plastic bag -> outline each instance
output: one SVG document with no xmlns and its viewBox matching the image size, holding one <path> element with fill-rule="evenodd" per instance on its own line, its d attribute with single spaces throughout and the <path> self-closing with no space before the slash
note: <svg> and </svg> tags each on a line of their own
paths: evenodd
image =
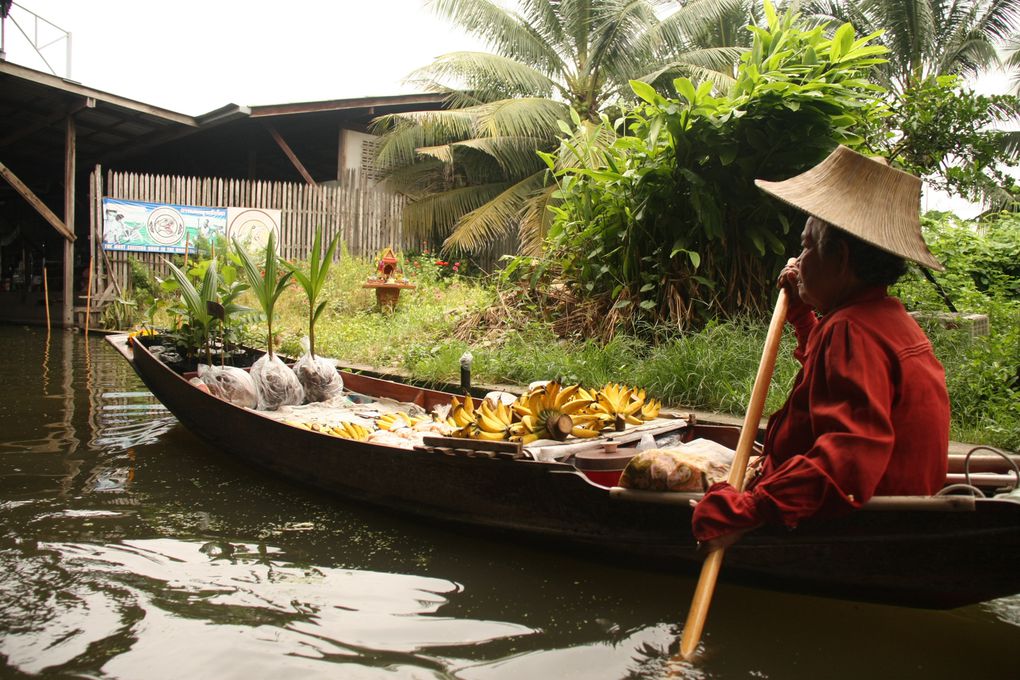
<svg viewBox="0 0 1020 680">
<path fill-rule="evenodd" d="M 343 381 L 336 368 L 336 360 L 319 356 L 314 358 L 310 353 L 307 338 L 303 338 L 302 343 L 306 353 L 294 364 L 293 371 L 296 375 L 304 390 L 305 399 L 308 403 L 326 401 L 340 394 L 343 389 Z"/>
<path fill-rule="evenodd" d="M 258 396 L 258 410 L 265 410 L 274 411 L 285 405 L 298 405 L 302 403 L 304 398 L 304 390 L 293 370 L 278 357 L 265 354 L 252 365 L 250 373 L 255 385 Z"/>
<path fill-rule="evenodd" d="M 642 451 L 629 461 L 620 478 L 620 486 L 626 488 L 658 491 L 691 492 L 703 492 L 712 484 L 727 478 L 732 461 L 732 456 L 726 463 L 724 451 L 729 450 L 706 440 L 695 440 L 693 448 L 686 444 L 674 449 L 650 449 Z"/>
<path fill-rule="evenodd" d="M 198 377 L 208 388 L 211 394 L 243 408 L 255 408 L 259 402 L 255 383 L 252 378 L 247 372 L 240 368 L 229 366 L 222 367 L 199 364 L 197 370 Z"/>
</svg>

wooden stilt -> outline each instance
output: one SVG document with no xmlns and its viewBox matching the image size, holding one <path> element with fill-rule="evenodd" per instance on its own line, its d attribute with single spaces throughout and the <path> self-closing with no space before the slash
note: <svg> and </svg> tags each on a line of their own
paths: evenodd
<svg viewBox="0 0 1020 680">
<path fill-rule="evenodd" d="M 43 271 L 44 301 L 46 320 L 47 334 L 49 334 L 51 330 L 50 307 L 49 301 L 47 269 L 44 262 Z"/>
<path fill-rule="evenodd" d="M 91 302 L 92 294 L 93 272 L 93 260 L 90 258 L 88 271 L 86 297 L 85 333 L 86 341 L 87 342 L 90 324 Z"/>
</svg>

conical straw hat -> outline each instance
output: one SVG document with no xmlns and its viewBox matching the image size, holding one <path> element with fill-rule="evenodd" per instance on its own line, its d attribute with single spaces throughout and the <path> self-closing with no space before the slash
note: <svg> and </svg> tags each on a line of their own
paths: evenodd
<svg viewBox="0 0 1020 680">
<path fill-rule="evenodd" d="M 888 166 L 883 159 L 871 159 L 841 145 L 819 164 L 797 176 L 778 182 L 756 179 L 755 184 L 764 191 L 815 217 L 844 230 L 869 243 L 894 254 L 936 270 L 944 269 L 928 249 L 922 237 L 919 218 L 921 182 L 917 177 Z"/>
</svg>

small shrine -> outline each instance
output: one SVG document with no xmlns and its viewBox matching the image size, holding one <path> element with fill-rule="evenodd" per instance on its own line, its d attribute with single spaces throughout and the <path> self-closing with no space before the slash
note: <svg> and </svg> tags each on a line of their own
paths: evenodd
<svg viewBox="0 0 1020 680">
<path fill-rule="evenodd" d="M 380 309 L 391 309 L 395 307 L 402 289 L 413 289 L 417 287 L 404 276 L 392 247 L 387 247 L 381 254 L 378 261 L 376 273 L 371 275 L 363 287 L 375 289 L 377 302 Z"/>
</svg>

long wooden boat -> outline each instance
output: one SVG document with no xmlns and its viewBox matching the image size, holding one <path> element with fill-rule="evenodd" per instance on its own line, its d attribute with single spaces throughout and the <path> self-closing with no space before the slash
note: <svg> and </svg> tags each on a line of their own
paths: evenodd
<svg viewBox="0 0 1020 680">
<path fill-rule="evenodd" d="M 416 517 L 503 532 L 509 537 L 526 535 L 560 548 L 577 548 L 642 566 L 695 571 L 703 558 L 690 531 L 692 494 L 637 491 L 598 484 L 572 462 L 572 456 L 546 462 L 503 451 L 458 450 L 448 446 L 428 446 L 412 450 L 332 437 L 288 425 L 254 410 L 241 408 L 201 390 L 126 335 L 107 337 L 153 393 L 185 426 L 214 447 L 269 472 L 349 498 L 400 511 Z M 949 495 L 929 498 L 901 497 L 875 498 L 857 513 L 822 523 L 805 522 L 795 530 L 763 528 L 749 534 L 727 551 L 723 577 L 751 585 L 925 608 L 951 608 L 1020 592 L 1020 504 L 1017 500 Z M 450 394 L 343 371 L 344 388 L 364 395 L 414 403 L 426 409 L 449 402 Z M 675 429 L 689 428 L 692 434 L 735 445 L 737 428 L 677 421 Z"/>
</svg>

